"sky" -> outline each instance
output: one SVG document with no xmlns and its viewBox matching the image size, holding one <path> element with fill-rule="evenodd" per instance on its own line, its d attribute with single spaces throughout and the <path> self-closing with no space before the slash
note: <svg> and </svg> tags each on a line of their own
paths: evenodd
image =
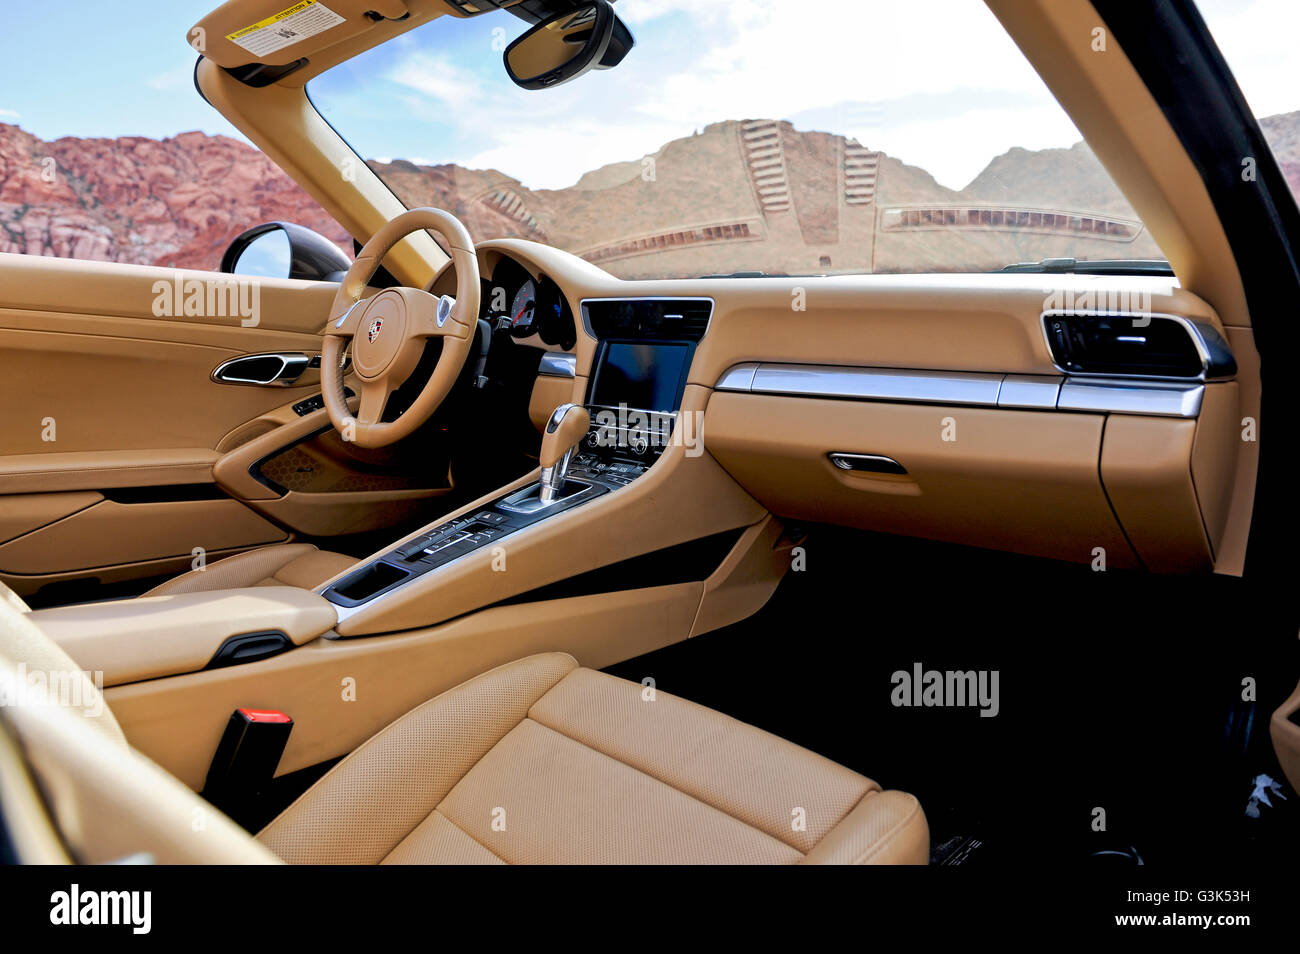
<svg viewBox="0 0 1300 954">
<path fill-rule="evenodd" d="M 621 66 L 545 91 L 519 91 L 504 75 L 500 51 L 524 29 L 522 21 L 500 11 L 467 21 L 445 17 L 333 69 L 308 85 L 315 104 L 364 157 L 501 169 L 533 188 L 564 188 L 586 172 L 609 162 L 634 160 L 713 121 L 747 118 L 789 119 L 798 128 L 842 133 L 928 171 L 942 184 L 960 190 L 996 156 L 1011 148 L 1069 147 L 1081 137 L 986 7 L 974 0 L 700 0 L 618 0 L 614 7 L 632 29 L 638 42 Z M 187 29 L 214 5 L 214 0 L 68 0 L 55 18 L 26 3 L 6 12 L 6 29 L 0 37 L 0 122 L 14 123 L 42 138 L 135 135 L 162 137 L 193 129 L 239 136 L 192 88 L 194 54 L 185 41 Z M 1300 109 L 1299 1 L 1295 0 L 1200 0 L 1200 7 L 1258 116 Z"/>
</svg>

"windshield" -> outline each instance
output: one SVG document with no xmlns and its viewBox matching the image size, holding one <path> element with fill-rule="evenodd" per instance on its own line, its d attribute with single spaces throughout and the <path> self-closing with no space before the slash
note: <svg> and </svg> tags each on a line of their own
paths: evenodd
<svg viewBox="0 0 1300 954">
<path fill-rule="evenodd" d="M 406 205 L 446 208 L 465 221 L 476 239 L 516 236 L 563 248 L 623 278 L 678 278 L 747 272 L 781 275 L 888 272 L 989 271 L 1019 262 L 1056 258 L 1096 261 L 1164 259 L 1149 233 L 1037 75 L 983 4 L 964 0 L 915 0 L 906 4 L 837 0 L 816 4 L 723 0 L 622 0 L 614 7 L 635 33 L 637 44 L 617 68 L 587 74 L 558 88 L 531 92 L 514 87 L 502 66 L 502 51 L 527 25 L 503 10 L 466 20 L 445 16 L 328 71 L 310 82 L 312 101 Z"/>
</svg>

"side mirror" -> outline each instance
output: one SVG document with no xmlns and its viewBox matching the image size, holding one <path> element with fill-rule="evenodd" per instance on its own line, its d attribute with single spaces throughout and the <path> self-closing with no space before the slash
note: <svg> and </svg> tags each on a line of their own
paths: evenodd
<svg viewBox="0 0 1300 954">
<path fill-rule="evenodd" d="M 332 241 L 312 230 L 289 222 L 270 222 L 248 229 L 234 239 L 223 255 L 220 267 L 220 272 L 252 276 L 340 282 L 352 262 Z"/>
<path fill-rule="evenodd" d="M 505 68 L 511 80 L 523 89 L 544 89 L 567 82 L 594 68 L 609 68 L 620 63 L 635 42 L 631 32 L 615 13 L 607 0 L 593 0 L 577 9 L 555 15 L 539 22 L 510 44 L 504 54 Z"/>
</svg>

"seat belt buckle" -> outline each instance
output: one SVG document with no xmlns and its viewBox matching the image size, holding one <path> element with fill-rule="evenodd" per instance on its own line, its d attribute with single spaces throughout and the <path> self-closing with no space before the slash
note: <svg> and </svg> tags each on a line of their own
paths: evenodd
<svg viewBox="0 0 1300 954">
<path fill-rule="evenodd" d="M 242 825 L 256 808 L 257 797 L 270 785 L 293 727 L 293 720 L 286 714 L 277 710 L 238 708 L 231 715 L 211 763 L 201 795 L 212 804 Z"/>
</svg>

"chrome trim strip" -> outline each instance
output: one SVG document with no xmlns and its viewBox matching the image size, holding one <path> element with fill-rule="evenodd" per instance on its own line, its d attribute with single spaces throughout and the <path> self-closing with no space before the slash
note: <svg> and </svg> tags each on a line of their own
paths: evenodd
<svg viewBox="0 0 1300 954">
<path fill-rule="evenodd" d="M 569 477 L 568 482 L 582 485 L 582 489 L 563 497 L 545 501 L 539 497 L 543 486 L 540 482 L 527 485 L 504 498 L 496 505 L 501 509 L 516 513 L 528 515 L 539 512 L 563 502 L 575 501 L 584 498 L 594 490 L 593 483 Z M 528 500 L 535 491 L 539 494 L 537 505 L 522 505 L 524 500 Z M 440 567 L 431 572 L 436 572 Z"/>
<path fill-rule="evenodd" d="M 1057 409 L 1071 411 L 1084 411 L 1193 418 L 1199 415 L 1205 386 L 1198 383 L 1177 384 L 1148 381 L 1067 378 L 1062 386 L 1057 404 Z"/>
<path fill-rule="evenodd" d="M 733 366 L 723 373 L 715 386 L 715 390 L 734 391 L 751 391 L 755 374 L 759 367 L 758 363 L 741 363 Z"/>
<path fill-rule="evenodd" d="M 756 369 L 750 387 L 750 391 L 805 396 L 943 404 L 996 405 L 1002 378 L 1000 374 L 928 371 L 832 366 L 811 366 L 761 363 Z"/>
<path fill-rule="evenodd" d="M 1220 381 L 1233 379 L 1238 371 L 1235 358 L 1228 344 L 1211 323 L 1201 318 L 1190 318 L 1180 315 L 1156 312 L 1146 313 L 1127 311 L 1050 309 L 1041 312 L 1039 325 L 1055 368 L 1072 377 L 1166 381 Z M 1081 372 L 1070 372 L 1056 364 L 1050 336 L 1047 330 L 1047 319 L 1052 316 L 1077 317 L 1129 317 L 1137 319 L 1165 318 L 1177 322 L 1187 331 L 1202 363 L 1202 373 L 1191 377 L 1114 374 L 1088 374 Z M 1138 329 L 1146 326 L 1134 325 Z"/>
<path fill-rule="evenodd" d="M 368 299 L 359 299 L 351 304 L 346 310 L 337 320 L 334 327 L 337 329 L 341 328 L 356 307 L 362 304 L 363 301 L 368 301 Z"/>
<path fill-rule="evenodd" d="M 1034 409 L 1053 409 L 1057 406 L 1058 396 L 1064 379 L 1059 376 L 1013 375 L 1009 374 L 1004 377 L 997 403 L 999 407 Z"/>
<path fill-rule="evenodd" d="M 588 302 L 634 302 L 651 301 L 674 302 L 708 301 L 709 305 L 709 317 L 706 323 L 706 328 L 700 339 L 708 333 L 716 307 L 716 300 L 710 296 L 685 295 L 681 296 L 644 296 L 590 297 L 580 299 L 580 313 L 584 329 L 589 337 L 599 340 L 591 327 L 587 307 Z"/>
<path fill-rule="evenodd" d="M 618 406 L 590 403 L 582 405 L 590 411 L 608 410 L 617 412 L 622 411 L 629 413 L 635 412 L 659 419 L 675 419 L 678 415 L 679 411 L 655 411 L 643 408 L 638 408 L 627 405 Z"/>
<path fill-rule="evenodd" d="M 1201 382 L 1067 376 L 1010 375 L 834 366 L 773 364 L 748 362 L 730 367 L 716 383 L 714 390 L 854 400 L 1110 413 L 1193 418 L 1198 417 L 1205 387 Z"/>
<path fill-rule="evenodd" d="M 538 370 L 538 375 L 572 378 L 576 378 L 577 356 L 573 354 L 553 352 L 544 352 L 542 356 Z"/>
</svg>

